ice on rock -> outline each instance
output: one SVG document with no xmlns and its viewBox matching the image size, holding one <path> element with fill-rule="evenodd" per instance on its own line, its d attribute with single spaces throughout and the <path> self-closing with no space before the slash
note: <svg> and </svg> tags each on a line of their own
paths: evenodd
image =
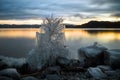
<svg viewBox="0 0 120 80">
<path fill-rule="evenodd" d="M 5 76 L 0 76 L 0 80 L 14 80 L 12 78 L 4 77 Z"/>
<path fill-rule="evenodd" d="M 120 69 L 120 50 L 118 49 L 115 49 L 111 50 L 107 50 L 105 53 L 105 62 L 104 60 L 105 64 L 109 65 L 113 68 L 116 69 L 116 68 Z"/>
<path fill-rule="evenodd" d="M 20 75 L 17 71 L 17 70 L 13 68 L 10 68 L 6 69 L 0 71 L 0 76 L 5 76 L 11 78 L 15 80 L 20 80 Z"/>
<path fill-rule="evenodd" d="M 23 65 L 25 62 L 26 64 L 26 59 L 24 58 L 16 58 L 8 57 L 0 56 L 1 61 L 6 63 L 9 67 L 14 67 L 12 66 L 17 67 L 19 67 Z"/>
<path fill-rule="evenodd" d="M 104 52 L 105 50 L 106 52 L 107 48 L 103 46 L 102 45 L 97 43 L 96 41 L 93 45 L 86 47 L 80 48 L 78 51 L 78 53 L 80 61 L 82 61 L 85 65 L 89 67 L 90 66 L 95 66 L 99 64 L 103 64 L 104 63 L 103 59 L 104 61 Z"/>
<path fill-rule="evenodd" d="M 46 76 L 47 80 L 61 80 L 61 77 L 59 75 L 55 74 L 49 74 L 47 75 Z"/>
<path fill-rule="evenodd" d="M 47 64 L 48 65 L 53 65 L 51 64 L 55 63 L 55 59 L 59 56 L 60 57 L 67 57 L 69 52 L 65 47 L 65 42 L 64 44 L 65 39 L 64 34 L 62 31 L 64 29 L 64 25 L 62 24 L 60 23 L 62 23 L 62 19 L 60 18 L 46 18 L 43 22 L 42 26 L 40 28 L 40 34 L 38 31 L 36 34 L 36 47 L 32 50 L 31 50 L 27 59 L 28 62 L 32 67 L 37 68 L 41 68 L 45 65 Z"/>
<path fill-rule="evenodd" d="M 31 76 L 29 76 L 22 79 L 23 80 L 40 80 L 36 78 Z"/>
<path fill-rule="evenodd" d="M 96 68 L 90 67 L 89 69 L 88 67 L 88 72 L 93 78 L 98 79 L 102 79 L 107 77 L 107 76 L 105 73 L 104 74 L 100 68 Z"/>
</svg>

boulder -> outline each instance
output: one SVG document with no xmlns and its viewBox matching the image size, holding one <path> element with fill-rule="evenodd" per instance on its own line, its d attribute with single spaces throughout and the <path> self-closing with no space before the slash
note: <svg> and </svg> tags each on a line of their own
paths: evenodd
<svg viewBox="0 0 120 80">
<path fill-rule="evenodd" d="M 104 64 L 104 51 L 108 49 L 103 46 L 99 44 L 95 43 L 93 43 L 95 44 L 87 47 L 80 48 L 78 51 L 79 59 L 82 63 L 84 63 L 85 68 L 86 67 L 95 66 L 102 64 Z"/>
<path fill-rule="evenodd" d="M 0 76 L 0 80 L 13 80 L 13 79 L 8 77 Z"/>
<path fill-rule="evenodd" d="M 92 67 L 88 68 L 88 69 L 87 73 L 92 77 L 95 79 L 101 79 L 99 80 L 106 78 L 108 76 L 104 73 L 103 73 L 101 69 L 97 67 L 95 68 Z"/>
<path fill-rule="evenodd" d="M 0 76 L 3 76 L 11 78 L 15 80 L 20 80 L 20 75 L 17 71 L 16 69 L 10 68 L 9 69 L 5 69 L 0 71 Z"/>
<path fill-rule="evenodd" d="M 113 71 L 105 71 L 105 74 L 109 76 L 113 76 L 117 75 L 117 72 L 112 70 Z"/>
<path fill-rule="evenodd" d="M 22 79 L 23 80 L 41 80 L 36 78 L 34 78 L 36 77 L 29 76 Z"/>
<path fill-rule="evenodd" d="M 0 56 L 0 59 L 1 61 L 6 63 L 9 67 L 20 66 L 24 64 L 25 62 L 26 64 L 26 59 L 24 58 L 18 58 L 8 57 Z"/>
<path fill-rule="evenodd" d="M 120 80 L 120 70 L 113 70 L 109 71 L 105 71 L 105 75 L 106 73 L 108 77 L 112 80 Z"/>
<path fill-rule="evenodd" d="M 64 57 L 58 57 L 56 60 L 56 64 L 63 68 L 66 68 L 68 65 L 69 67 L 69 65 L 71 61 L 68 59 Z"/>
<path fill-rule="evenodd" d="M 55 74 L 48 74 L 47 76 L 46 74 L 46 79 L 49 80 L 61 80 L 60 76 L 59 76 Z"/>
<path fill-rule="evenodd" d="M 100 68 L 103 72 L 107 71 L 111 71 L 113 69 L 109 66 L 105 65 L 100 65 L 96 67 Z"/>
<path fill-rule="evenodd" d="M 0 63 L 0 70 L 1 70 L 5 69 L 9 67 L 7 64 L 6 62 L 5 64 L 5 62 L 1 60 Z"/>
<path fill-rule="evenodd" d="M 22 65 L 18 66 L 14 66 L 14 68 L 16 68 L 19 73 L 22 74 L 32 73 L 33 71 L 28 63 L 23 63 Z"/>
<path fill-rule="evenodd" d="M 105 53 L 105 64 L 109 65 L 114 69 L 120 69 L 120 50 L 107 50 Z"/>
<path fill-rule="evenodd" d="M 53 74 L 59 74 L 60 70 L 61 70 L 60 66 L 50 66 L 52 67 L 48 67 L 46 70 L 46 73 Z"/>
<path fill-rule="evenodd" d="M 72 67 L 80 67 L 81 65 L 80 61 L 75 59 L 71 59 L 70 62 L 69 66 Z"/>
<path fill-rule="evenodd" d="M 31 68 L 29 64 L 27 63 L 25 58 L 16 58 L 8 57 L 0 56 L 0 70 L 8 68 L 16 68 L 19 73 L 23 74 L 30 73 L 31 72 Z"/>
</svg>

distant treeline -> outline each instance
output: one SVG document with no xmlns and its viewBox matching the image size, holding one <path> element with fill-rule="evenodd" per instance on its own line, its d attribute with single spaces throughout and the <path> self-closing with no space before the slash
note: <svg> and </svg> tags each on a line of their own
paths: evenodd
<svg viewBox="0 0 120 80">
<path fill-rule="evenodd" d="M 82 25 L 77 25 L 76 28 L 120 28 L 120 20 L 119 22 L 115 22 L 101 21 L 91 21 L 87 23 Z"/>
<path fill-rule="evenodd" d="M 4 24 L 6 25 L 0 25 L 0 28 L 38 28 L 42 25 L 8 25 Z"/>
<path fill-rule="evenodd" d="M 79 25 L 75 25 L 65 24 L 66 28 L 120 28 L 120 20 L 119 22 L 115 22 L 101 21 L 91 21 L 85 24 Z M 0 25 L 0 28 L 38 28 L 42 25 Z"/>
<path fill-rule="evenodd" d="M 66 28 L 120 28 L 120 20 L 119 22 L 115 22 L 103 21 L 90 21 L 90 22 L 80 25 L 66 25 Z"/>
</svg>

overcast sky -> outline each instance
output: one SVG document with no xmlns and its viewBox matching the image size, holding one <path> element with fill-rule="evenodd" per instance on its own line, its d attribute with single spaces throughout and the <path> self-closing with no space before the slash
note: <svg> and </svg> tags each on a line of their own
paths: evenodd
<svg viewBox="0 0 120 80">
<path fill-rule="evenodd" d="M 120 0 L 0 0 L 0 23 L 2 23 L 2 21 L 9 20 L 19 20 L 19 21 L 32 19 L 35 20 L 39 20 L 41 18 L 48 16 L 52 14 L 52 15 L 62 17 L 66 19 L 66 21 L 75 21 L 90 20 L 95 19 L 112 20 L 112 18 L 119 20 L 120 16 Z M 104 18 L 106 19 L 103 19 Z"/>
</svg>

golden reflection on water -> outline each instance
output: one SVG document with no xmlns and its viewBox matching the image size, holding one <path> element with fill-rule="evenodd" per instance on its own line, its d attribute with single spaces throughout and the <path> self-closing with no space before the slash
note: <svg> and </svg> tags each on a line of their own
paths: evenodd
<svg viewBox="0 0 120 80">
<path fill-rule="evenodd" d="M 0 29 L 0 37 L 7 38 L 17 38 L 21 37 L 28 38 L 35 38 L 36 32 L 40 31 L 38 30 L 40 29 L 29 29 L 31 28 L 27 29 L 28 28 L 24 29 L 20 28 L 21 29 Z"/>
<path fill-rule="evenodd" d="M 87 38 L 91 36 L 90 35 L 87 31 L 78 29 L 65 29 L 64 32 L 65 32 L 65 36 L 67 40 L 71 40 L 69 39 L 74 40 L 79 39 L 85 37 L 83 38 Z"/>
<path fill-rule="evenodd" d="M 99 40 L 103 40 L 105 42 L 106 40 L 106 42 L 114 40 L 120 40 L 120 31 L 119 33 L 111 32 L 107 32 L 105 33 L 99 33 L 97 34 L 97 38 L 99 38 Z"/>
<path fill-rule="evenodd" d="M 117 32 L 110 30 L 106 32 L 106 31 L 99 32 L 93 33 L 91 33 L 85 30 L 77 29 L 69 29 L 71 30 L 68 29 L 66 30 L 65 31 L 65 35 L 67 40 L 76 40 L 84 38 L 87 40 L 88 39 L 95 39 L 102 42 L 108 42 L 114 40 L 120 40 L 120 31 L 118 32 Z"/>
<path fill-rule="evenodd" d="M 120 32 L 112 32 L 114 31 L 104 32 L 106 31 L 95 33 L 91 33 L 85 30 L 77 29 L 66 29 L 64 30 L 65 34 L 66 40 L 78 40 L 82 38 L 91 39 L 91 38 L 99 40 L 104 42 L 108 42 L 112 40 L 120 40 Z M 38 29 L 29 29 L 31 28 L 27 29 L 28 28 L 22 29 L 23 28 L 17 29 L 12 29 L 14 28 L 10 29 L 0 29 L 0 37 L 7 38 L 17 38 L 21 37 L 30 38 L 34 39 L 36 35 L 36 31 L 37 32 L 40 30 Z"/>
</svg>

